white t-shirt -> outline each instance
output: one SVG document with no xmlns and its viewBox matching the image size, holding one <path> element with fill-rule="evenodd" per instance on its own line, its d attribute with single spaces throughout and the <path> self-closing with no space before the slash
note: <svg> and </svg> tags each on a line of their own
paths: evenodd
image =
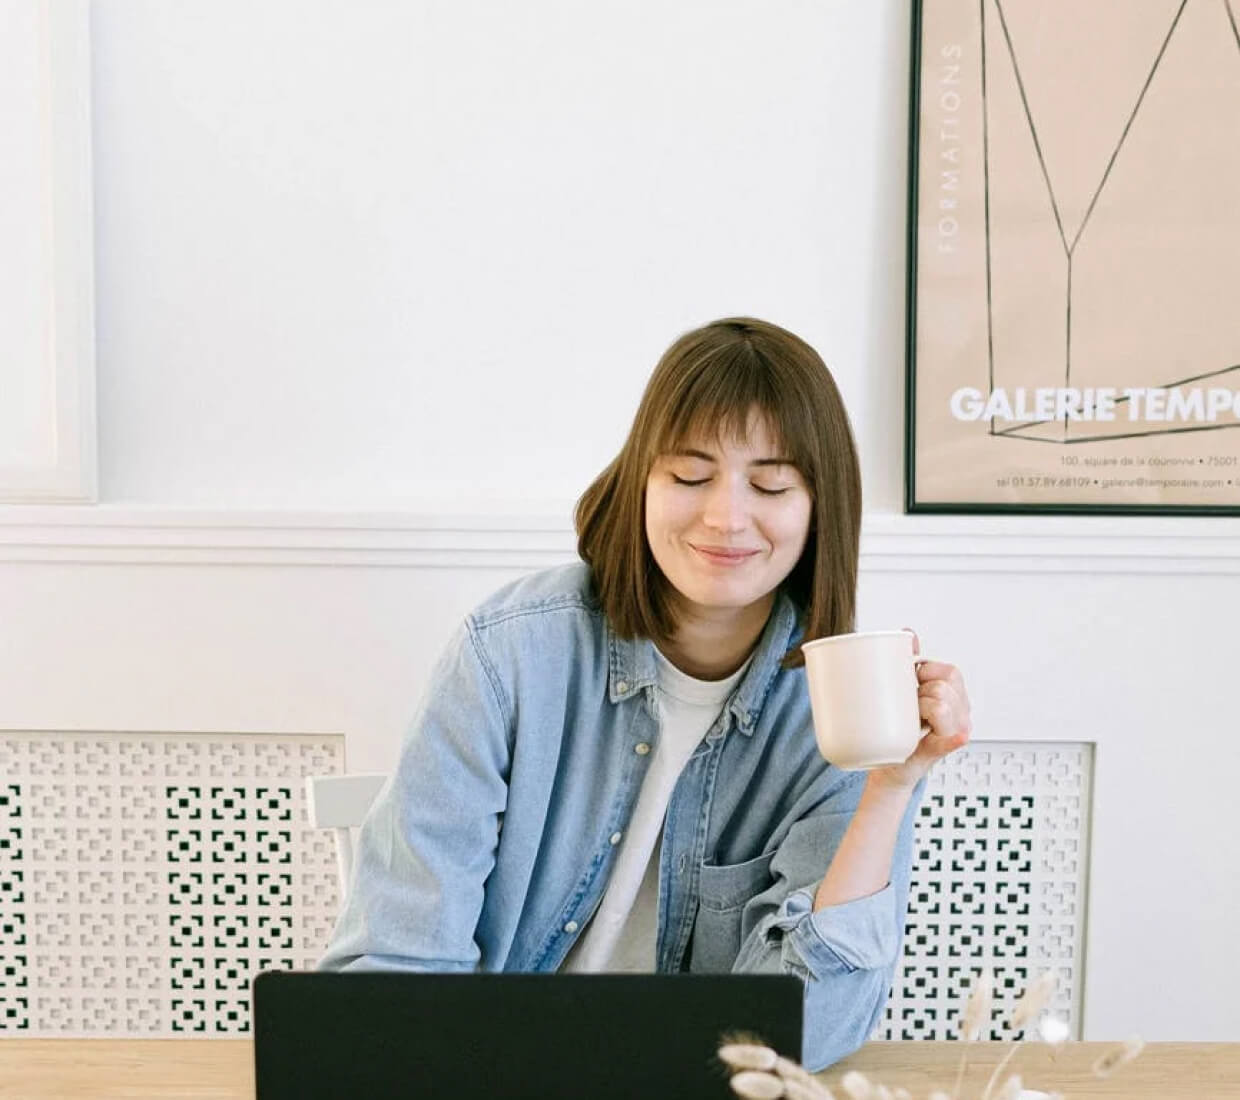
<svg viewBox="0 0 1240 1100">
<path fill-rule="evenodd" d="M 627 830 L 623 835 L 608 885 L 594 917 L 571 949 L 560 970 L 577 972 L 620 971 L 652 972 L 655 968 L 658 886 L 663 824 L 670 796 L 684 766 L 713 723 L 748 667 L 749 661 L 723 681 L 698 680 L 680 671 L 656 649 L 658 676 L 656 691 L 661 729 Z"/>
</svg>

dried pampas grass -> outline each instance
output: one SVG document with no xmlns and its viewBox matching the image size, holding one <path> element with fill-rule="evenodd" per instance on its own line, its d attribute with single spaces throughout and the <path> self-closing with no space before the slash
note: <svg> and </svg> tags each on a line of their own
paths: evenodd
<svg viewBox="0 0 1240 1100">
<path fill-rule="evenodd" d="M 752 1070 L 743 1070 L 731 1076 L 730 1083 L 731 1090 L 745 1100 L 775 1100 L 785 1095 L 784 1083 L 779 1077 L 760 1071 Z"/>
<path fill-rule="evenodd" d="M 1092 1070 L 1095 1075 L 1101 1077 L 1107 1077 L 1117 1069 L 1131 1061 L 1139 1055 L 1145 1044 L 1141 1038 L 1131 1038 L 1119 1046 L 1101 1056 L 1093 1065 Z"/>
<path fill-rule="evenodd" d="M 1021 1077 L 1016 1074 L 1012 1074 L 1007 1079 L 998 1094 L 998 1100 L 1018 1100 L 1024 1091 Z"/>
<path fill-rule="evenodd" d="M 731 1075 L 729 1084 L 736 1095 L 749 1100 L 836 1100 L 831 1091 L 798 1063 L 778 1054 L 759 1037 L 745 1032 L 724 1036 L 717 1055 Z M 1043 1015 L 1053 999 L 1057 984 L 1054 973 L 1046 972 L 1038 976 L 1016 1000 L 1006 1023 L 1013 1032 L 1034 1033 L 1053 1047 L 1067 1041 L 1069 1030 L 1066 1021 L 1059 1016 Z M 988 1032 L 993 1005 L 994 981 L 990 971 L 982 970 L 975 978 L 960 1022 L 960 1035 L 966 1042 L 953 1091 L 934 1090 L 927 1100 L 963 1100 L 960 1091 L 968 1045 Z M 1010 1073 L 996 1092 L 995 1086 L 1020 1047 L 1023 1038 L 1015 1040 L 993 1071 L 980 1100 L 1065 1100 L 1061 1093 L 1026 1089 L 1019 1074 Z M 845 1073 L 838 1085 L 849 1100 L 914 1100 L 907 1089 L 888 1087 L 855 1070 Z M 1145 1042 L 1135 1037 L 1104 1053 L 1092 1066 L 1094 1075 L 1105 1078 L 1138 1056 Z"/>
<path fill-rule="evenodd" d="M 989 1030 L 993 997 L 993 976 L 989 970 L 982 970 L 973 984 L 966 1006 L 962 1014 L 960 1031 L 962 1040 L 969 1041 L 977 1040 L 984 1031 Z"/>
<path fill-rule="evenodd" d="M 751 1070 L 767 1071 L 775 1068 L 779 1057 L 771 1047 L 754 1043 L 744 1043 L 736 1042 L 722 1045 L 719 1049 L 718 1056 L 730 1069 L 738 1071 Z"/>
<path fill-rule="evenodd" d="M 857 1071 L 850 1071 L 841 1079 L 840 1086 L 851 1100 L 877 1100 L 876 1088 L 865 1075 Z"/>
<path fill-rule="evenodd" d="M 1057 980 L 1053 972 L 1045 971 L 1024 992 L 1016 1001 L 1010 1017 L 1010 1026 L 1013 1031 L 1021 1031 L 1032 1021 L 1036 1019 L 1050 1003 L 1057 986 Z"/>
</svg>

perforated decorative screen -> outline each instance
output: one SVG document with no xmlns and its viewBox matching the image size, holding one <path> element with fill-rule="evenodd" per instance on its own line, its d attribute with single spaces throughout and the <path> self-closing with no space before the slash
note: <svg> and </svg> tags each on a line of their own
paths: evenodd
<svg viewBox="0 0 1240 1100">
<path fill-rule="evenodd" d="M 332 837 L 306 825 L 302 776 L 339 773 L 343 766 L 343 737 L 164 735 L 50 733 L 0 735 L 0 1033 L 40 1036 L 111 1034 L 147 1035 L 225 1035 L 249 1032 L 249 982 L 261 969 L 313 967 L 330 934 L 338 902 Z"/>
<path fill-rule="evenodd" d="M 929 779 L 916 826 L 916 849 L 901 967 L 897 974 L 884 1018 L 874 1036 L 881 1038 L 957 1039 L 960 1014 L 973 976 L 986 967 L 993 973 L 996 987 L 990 1039 L 1011 1037 L 1000 1025 L 1027 984 L 1046 969 L 1056 973 L 1059 988 L 1051 1009 L 1067 1020 L 1073 1037 L 1079 1038 L 1092 747 L 1082 743 L 988 743 L 968 747 L 939 764 Z"/>
<path fill-rule="evenodd" d="M 0 735 L 0 1033 L 32 1036 L 109 1035 L 229 1035 L 249 1032 L 249 982 L 262 968 L 312 968 L 330 937 L 338 899 L 332 835 L 306 825 L 302 779 L 307 774 L 339 774 L 344 764 L 342 737 L 82 734 Z M 903 960 L 877 1038 L 953 1038 L 970 977 L 985 965 L 996 973 L 996 1023 L 1029 979 L 1048 968 L 1059 974 L 1058 1010 L 1078 1035 L 1091 758 L 1089 745 L 988 743 L 968 747 L 932 772 L 920 813 Z"/>
</svg>

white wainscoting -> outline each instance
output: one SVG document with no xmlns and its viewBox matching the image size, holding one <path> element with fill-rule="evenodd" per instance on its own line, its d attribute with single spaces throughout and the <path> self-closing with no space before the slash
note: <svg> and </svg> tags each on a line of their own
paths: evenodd
<svg viewBox="0 0 1240 1100">
<path fill-rule="evenodd" d="M 930 517 L 871 516 L 864 531 L 859 626 L 912 626 L 928 651 L 961 665 L 971 688 L 978 741 L 1092 746 L 1092 809 L 1080 1017 L 1085 1038 L 1240 1040 L 1240 964 L 1230 914 L 1240 910 L 1240 834 L 1228 820 L 1240 758 L 1234 715 L 1235 622 L 1240 619 L 1240 523 L 1230 520 Z M 529 569 L 572 559 L 574 542 L 567 520 L 304 513 L 193 513 L 109 506 L 83 512 L 34 507 L 0 509 L 0 729 L 17 730 L 343 735 L 348 770 L 388 771 L 438 651 L 462 614 L 497 586 Z"/>
</svg>

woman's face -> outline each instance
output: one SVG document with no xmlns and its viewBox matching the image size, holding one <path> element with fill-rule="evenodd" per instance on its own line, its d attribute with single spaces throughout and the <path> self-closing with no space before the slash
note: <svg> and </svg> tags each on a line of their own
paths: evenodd
<svg viewBox="0 0 1240 1100">
<path fill-rule="evenodd" d="M 658 456 L 652 467 L 646 490 L 646 535 L 658 567 L 693 610 L 743 609 L 767 598 L 790 573 L 800 556 L 808 535 L 813 503 L 803 477 L 774 443 L 765 423 L 757 415 L 750 419 L 747 443 L 697 439 L 688 441 L 674 453 Z"/>
</svg>

